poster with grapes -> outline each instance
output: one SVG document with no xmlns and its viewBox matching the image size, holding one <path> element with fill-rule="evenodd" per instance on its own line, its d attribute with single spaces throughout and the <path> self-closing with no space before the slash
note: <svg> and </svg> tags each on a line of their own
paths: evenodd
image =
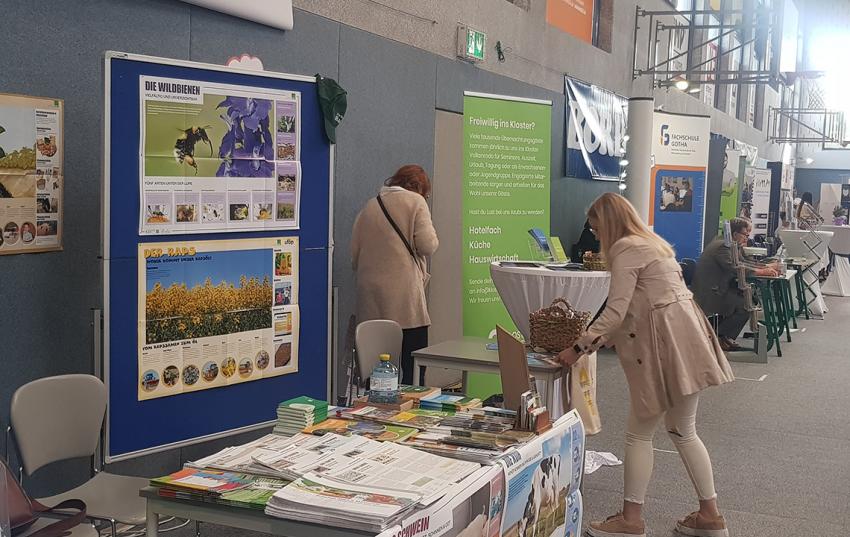
<svg viewBox="0 0 850 537">
<path fill-rule="evenodd" d="M 139 245 L 139 262 L 138 399 L 143 400 L 214 388 L 298 372 L 299 311 L 298 304 L 298 237 L 277 237 L 256 239 L 146 243 Z"/>
<path fill-rule="evenodd" d="M 20 95 L 0 94 L 0 255 L 62 250 L 62 205 L 64 186 L 63 152 L 64 148 L 63 117 L 63 100 Z"/>
<path fill-rule="evenodd" d="M 300 92 L 195 81 L 141 76 L 139 81 L 141 94 L 140 187 L 141 200 L 139 230 L 142 235 L 283 230 L 298 228 L 301 184 L 300 148 Z"/>
</svg>

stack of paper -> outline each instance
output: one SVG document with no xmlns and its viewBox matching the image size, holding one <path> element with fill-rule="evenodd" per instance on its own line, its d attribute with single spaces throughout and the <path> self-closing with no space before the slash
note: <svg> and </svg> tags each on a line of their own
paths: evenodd
<svg viewBox="0 0 850 537">
<path fill-rule="evenodd" d="M 245 488 L 251 481 L 251 477 L 241 474 L 211 470 L 205 470 L 193 468 L 184 468 L 184 469 L 164 477 L 150 479 L 151 486 L 156 487 L 161 495 L 165 496 L 182 497 L 194 499 L 201 499 L 208 497 L 219 496 L 223 493 Z"/>
<path fill-rule="evenodd" d="M 328 405 L 326 401 L 317 400 L 306 396 L 303 396 L 280 403 L 277 409 L 277 416 L 278 420 L 273 432 L 280 435 L 289 436 L 295 435 L 307 427 L 311 426 L 327 419 Z"/>
<path fill-rule="evenodd" d="M 400 395 L 403 400 L 413 400 L 417 402 L 423 398 L 436 396 L 441 394 L 441 389 L 436 387 L 417 386 L 407 385 L 400 385 L 399 387 Z"/>
<path fill-rule="evenodd" d="M 369 486 L 343 485 L 316 475 L 309 475 L 292 483 L 275 493 L 266 506 L 265 513 L 271 516 L 325 525 L 378 533 L 395 524 L 416 506 L 419 499 L 418 494 L 389 490 L 379 490 Z"/>
<path fill-rule="evenodd" d="M 416 429 L 421 430 L 438 425 L 445 418 L 452 415 L 452 413 L 438 410 L 418 409 L 414 409 L 403 411 L 387 410 L 370 406 L 366 406 L 355 409 L 344 410 L 340 413 L 343 418 L 361 421 L 369 421 L 373 422 L 406 427 L 412 427 Z"/>
<path fill-rule="evenodd" d="M 315 436 L 301 434 L 291 437 L 286 437 L 274 434 L 269 434 L 245 445 L 229 447 L 207 457 L 186 463 L 187 467 L 203 469 L 212 469 L 249 474 L 255 476 L 280 477 L 279 473 L 255 462 L 256 457 L 263 453 L 283 451 L 292 447 L 317 440 Z"/>
<path fill-rule="evenodd" d="M 483 406 L 480 399 L 468 397 L 461 394 L 440 394 L 419 399 L 420 408 L 425 409 L 448 411 L 459 411 Z"/>
</svg>

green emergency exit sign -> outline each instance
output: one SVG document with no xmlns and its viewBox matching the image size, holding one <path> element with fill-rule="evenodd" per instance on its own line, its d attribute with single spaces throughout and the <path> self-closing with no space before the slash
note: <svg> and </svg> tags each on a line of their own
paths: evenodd
<svg viewBox="0 0 850 537">
<path fill-rule="evenodd" d="M 466 60 L 476 62 L 481 62 L 485 60 L 486 50 L 486 34 L 483 32 L 462 24 L 458 26 L 458 56 Z"/>
</svg>

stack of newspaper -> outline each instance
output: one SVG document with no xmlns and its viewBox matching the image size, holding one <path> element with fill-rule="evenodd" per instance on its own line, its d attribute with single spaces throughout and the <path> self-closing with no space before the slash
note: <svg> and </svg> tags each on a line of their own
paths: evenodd
<svg viewBox="0 0 850 537">
<path fill-rule="evenodd" d="M 310 471 L 274 494 L 267 504 L 266 513 L 272 516 L 319 523 L 327 525 L 379 532 L 394 524 L 414 507 L 431 505 L 453 489 L 461 481 L 479 469 L 479 464 L 445 458 L 393 443 L 379 443 L 363 437 L 337 437 L 346 441 L 326 439 L 334 435 L 324 435 L 325 444 L 338 443 L 337 447 L 311 464 L 302 463 L 287 467 L 288 472 Z"/>
<path fill-rule="evenodd" d="M 268 515 L 281 518 L 378 533 L 394 525 L 415 507 L 420 497 L 414 493 L 398 491 L 382 491 L 366 486 L 343 485 L 319 476 L 309 475 L 288 485 L 274 494 L 267 504 L 265 510 Z"/>
</svg>

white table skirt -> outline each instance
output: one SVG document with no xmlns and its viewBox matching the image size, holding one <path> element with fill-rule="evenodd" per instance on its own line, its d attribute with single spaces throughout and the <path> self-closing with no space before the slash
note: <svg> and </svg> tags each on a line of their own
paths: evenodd
<svg viewBox="0 0 850 537">
<path fill-rule="evenodd" d="M 594 316 L 606 300 L 610 283 L 610 273 L 599 271 L 560 271 L 543 268 L 503 267 L 498 263 L 492 263 L 490 269 L 492 280 L 509 314 L 522 335 L 529 340 L 529 314 L 551 304 L 557 298 L 565 298 L 577 311 L 588 311 Z"/>
<path fill-rule="evenodd" d="M 850 264 L 846 256 L 850 255 L 850 226 L 829 226 L 825 225 L 820 227 L 824 231 L 830 231 L 834 234 L 828 248 L 835 254 L 833 262 L 833 269 L 829 276 L 828 280 L 824 283 L 822 290 L 823 294 L 827 295 L 845 297 L 850 296 Z"/>
</svg>

